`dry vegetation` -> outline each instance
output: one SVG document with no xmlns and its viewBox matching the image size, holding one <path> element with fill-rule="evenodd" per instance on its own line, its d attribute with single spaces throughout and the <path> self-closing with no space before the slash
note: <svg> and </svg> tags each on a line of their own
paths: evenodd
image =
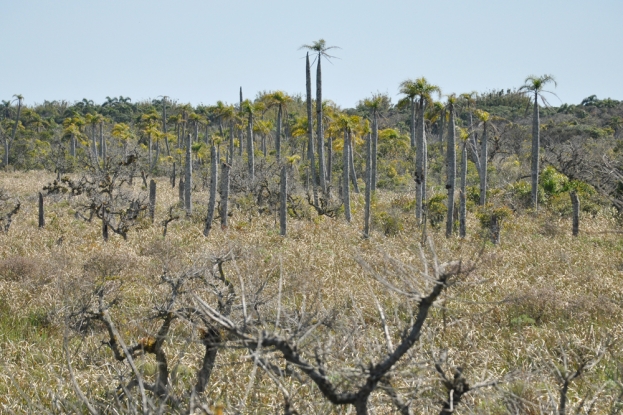
<svg viewBox="0 0 623 415">
<path fill-rule="evenodd" d="M 363 197 L 353 197 L 353 222 L 310 215 L 310 219 L 290 220 L 287 237 L 280 237 L 277 216 L 234 210 L 228 230 L 214 229 L 207 239 L 202 234 L 208 191 L 195 192 L 195 217 L 173 221 L 164 240 L 160 223 L 179 197 L 166 178 L 158 179 L 158 203 L 154 225 L 144 218 L 129 232 L 127 241 L 113 234 L 107 243 L 102 240 L 100 226 L 75 217 L 72 204 L 63 198 L 46 197 L 46 227 L 37 228 L 37 193 L 55 177 L 43 172 L 1 174 L 0 187 L 21 200 L 21 208 L 8 233 L 0 233 L 0 413 L 48 413 L 88 412 L 71 384 L 70 366 L 87 400 L 112 413 L 120 381 L 127 384 L 133 374 L 126 361 L 116 361 L 110 348 L 101 343 L 110 340 L 102 322 L 80 318 L 80 308 L 93 303 L 93 293 L 102 288 L 106 301 L 115 301 L 109 312 L 127 346 L 155 335 L 162 322 L 154 317 L 170 297 L 170 287 L 160 276 L 178 277 L 189 270 L 211 270 L 211 259 L 232 252 L 234 259 L 222 264 L 237 293 L 231 317 L 242 322 L 241 292 L 246 292 L 250 326 L 301 338 L 295 326 L 316 327 L 299 344 L 308 359 L 325 362 L 331 380 L 345 389 L 358 382 L 358 376 L 387 353 L 388 343 L 399 344 L 404 327 L 413 315 L 414 302 L 386 288 L 411 278 L 414 287 L 427 294 L 432 283 L 417 274 L 422 270 L 421 233 L 411 211 L 398 213 L 402 228 L 388 237 L 378 223 L 369 240 L 362 239 Z M 427 229 L 439 262 L 461 260 L 474 262 L 476 271 L 457 277 L 434 305 L 417 344 L 397 365 L 387 383 L 371 395 L 370 410 L 376 413 L 396 413 L 395 395 L 410 404 L 412 413 L 438 413 L 448 393 L 444 385 L 464 376 L 469 384 L 482 386 L 463 396 L 454 413 L 559 413 L 561 389 L 568 383 L 568 407 L 583 413 L 619 413 L 623 405 L 622 311 L 623 241 L 614 213 L 604 209 L 595 216 L 583 215 L 580 237 L 571 237 L 571 219 L 518 212 L 504 223 L 499 247 L 488 243 L 473 212 L 468 213 L 468 238 L 446 239 L 442 230 Z M 289 413 L 348 413 L 353 408 L 333 405 L 295 368 L 286 366 L 275 350 L 253 350 L 220 327 L 224 340 L 207 389 L 197 402 L 208 413 Z M 179 319 L 174 322 L 163 345 L 171 372 L 172 395 L 181 396 L 192 387 L 203 356 L 200 325 Z M 188 305 L 199 298 L 216 307 L 214 289 L 193 281 L 178 299 Z M 149 382 L 159 370 L 152 354 L 137 356 L 134 363 Z M 405 196 L 381 190 L 376 196 L 376 211 L 387 211 Z M 432 250 L 425 245 L 426 265 L 433 267 Z M 281 377 L 266 368 L 262 364 L 279 366 Z M 386 335 L 379 309 L 388 325 Z"/>
</svg>

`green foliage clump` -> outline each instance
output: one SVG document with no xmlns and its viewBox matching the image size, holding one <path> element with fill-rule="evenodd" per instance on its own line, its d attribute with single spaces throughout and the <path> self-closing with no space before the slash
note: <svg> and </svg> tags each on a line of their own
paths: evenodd
<svg viewBox="0 0 623 415">
<path fill-rule="evenodd" d="M 427 212 L 430 223 L 432 227 L 437 229 L 444 221 L 447 212 L 447 208 L 445 202 L 447 195 L 441 194 L 436 194 L 430 198 L 427 204 Z"/>
<path fill-rule="evenodd" d="M 487 204 L 478 208 L 476 212 L 476 216 L 484 229 L 488 229 L 490 227 L 492 218 L 495 216 L 497 217 L 499 223 L 513 216 L 513 211 L 505 205 L 500 207 L 496 206 L 488 202 Z"/>
<path fill-rule="evenodd" d="M 386 236 L 394 236 L 403 230 L 403 224 L 401 218 L 396 214 L 390 213 L 383 211 L 373 214 L 372 221 L 375 226 L 379 227 Z"/>
</svg>

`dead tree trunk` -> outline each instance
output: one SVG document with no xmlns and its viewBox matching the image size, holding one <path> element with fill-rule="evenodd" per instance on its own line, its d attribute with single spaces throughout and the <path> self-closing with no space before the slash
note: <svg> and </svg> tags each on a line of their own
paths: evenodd
<svg viewBox="0 0 623 415">
<path fill-rule="evenodd" d="M 491 242 L 496 245 L 500 244 L 500 222 L 498 217 L 496 213 L 491 216 L 490 225 L 490 230 Z"/>
</svg>

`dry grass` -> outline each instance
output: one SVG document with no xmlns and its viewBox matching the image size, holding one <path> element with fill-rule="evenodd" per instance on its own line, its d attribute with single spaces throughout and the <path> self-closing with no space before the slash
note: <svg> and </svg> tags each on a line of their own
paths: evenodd
<svg viewBox="0 0 623 415">
<path fill-rule="evenodd" d="M 164 269 L 174 272 L 191 266 L 207 256 L 235 248 L 239 258 L 226 269 L 233 275 L 242 277 L 251 288 L 266 280 L 268 297 L 276 297 L 280 268 L 284 274 L 283 308 L 334 311 L 344 319 L 333 330 L 344 330 L 343 339 L 361 354 L 340 357 L 351 364 L 383 355 L 384 339 L 372 292 L 380 299 L 390 324 L 400 326 L 409 316 L 403 299 L 388 292 L 356 263 L 358 258 L 380 272 L 392 272 L 390 257 L 410 266 L 420 266 L 418 243 L 421 237 L 411 213 L 392 211 L 403 224 L 397 235 L 388 237 L 378 228 L 369 241 L 361 239 L 362 198 L 353 197 L 353 224 L 321 217 L 289 222 L 289 237 L 281 238 L 275 217 L 233 213 L 229 230 L 214 229 L 207 239 L 202 234 L 208 192 L 197 192 L 194 217 L 173 222 L 164 241 L 159 223 L 177 199 L 177 188 L 171 189 L 166 178 L 158 180 L 158 201 L 155 226 L 145 223 L 130 232 L 127 242 L 115 235 L 106 244 L 101 240 L 99 225 L 74 218 L 70 202 L 46 198 L 46 228 L 37 229 L 36 193 L 54 177 L 42 172 L 26 173 L 17 172 L 0 174 L 0 185 L 23 202 L 8 234 L 0 234 L 0 412 L 22 412 L 81 408 L 71 386 L 62 347 L 67 313 L 97 284 L 108 281 L 119 285 L 120 303 L 111 311 L 128 343 L 153 333 L 156 324 L 148 318 L 153 307 L 165 294 L 158 278 Z M 431 316 L 421 342 L 399 370 L 410 375 L 404 379 L 421 379 L 421 384 L 402 382 L 399 390 L 415 396 L 413 407 L 419 413 L 430 413 L 437 407 L 439 384 L 431 365 L 432 359 L 447 353 L 446 366 L 463 366 L 465 375 L 474 383 L 513 372 L 517 375 L 492 391 L 468 395 L 456 413 L 509 413 L 521 406 L 520 413 L 539 413 L 538 407 L 547 408 L 559 388 L 551 366 L 560 362 L 561 350 L 594 350 L 607 340 L 614 344 L 599 365 L 570 386 L 570 404 L 596 396 L 596 413 L 602 413 L 614 403 L 618 368 L 622 362 L 617 342 L 623 335 L 621 321 L 623 237 L 611 231 L 619 228 L 611 213 L 602 211 L 596 218 L 583 217 L 580 237 L 572 238 L 570 221 L 520 213 L 506 222 L 500 247 L 483 242 L 477 219 L 468 213 L 468 239 L 445 239 L 442 231 L 428 230 L 440 260 L 471 259 L 477 262 L 477 271 L 448 291 Z M 81 386 L 94 400 L 105 399 L 124 369 L 100 343 L 106 335 L 96 324 L 81 332 L 69 331 L 73 366 Z M 222 404 L 231 410 L 240 407 L 253 367 L 246 351 L 231 349 L 219 354 L 217 366 L 204 400 L 211 405 Z M 191 385 L 201 356 L 195 340 L 181 324 L 174 329 L 166 347 L 177 370 L 173 384 L 178 392 Z M 245 406 L 248 413 L 275 413 L 284 401 L 271 380 L 259 371 Z M 289 385 L 296 408 L 302 413 L 332 412 L 311 383 Z M 379 193 L 376 209 L 390 209 L 402 195 Z M 378 413 L 391 413 L 389 402 L 382 394 L 374 394 L 372 402 Z M 155 371 L 155 362 L 147 356 L 139 362 L 147 376 Z M 276 300 L 264 306 L 267 317 L 275 314 Z M 400 330 L 393 330 L 394 342 L 399 340 Z"/>
</svg>

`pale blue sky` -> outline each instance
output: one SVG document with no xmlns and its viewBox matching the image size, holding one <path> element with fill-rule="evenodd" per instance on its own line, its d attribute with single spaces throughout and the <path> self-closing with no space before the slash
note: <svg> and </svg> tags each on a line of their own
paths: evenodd
<svg viewBox="0 0 623 415">
<path fill-rule="evenodd" d="M 254 97 L 258 91 L 280 89 L 292 94 L 305 92 L 304 53 L 298 47 L 324 37 L 328 44 L 342 47 L 333 53 L 340 58 L 323 66 L 323 97 L 349 108 L 375 91 L 389 93 L 396 103 L 400 81 L 423 76 L 447 93 L 519 87 L 527 75 L 553 74 L 559 83 L 555 91 L 563 102 L 578 103 L 588 95 L 623 100 L 623 0 L 520 0 L 357 1 L 319 0 L 305 2 L 280 0 L 253 1 L 69 0 L 0 0 L 0 56 L 0 99 L 9 100 L 13 94 L 22 93 L 28 105 L 46 99 L 80 100 L 85 97 L 101 103 L 108 96 L 129 96 L 135 101 L 166 95 L 181 102 L 212 104 L 217 100 L 237 102 L 240 85 L 246 97 Z"/>
</svg>

